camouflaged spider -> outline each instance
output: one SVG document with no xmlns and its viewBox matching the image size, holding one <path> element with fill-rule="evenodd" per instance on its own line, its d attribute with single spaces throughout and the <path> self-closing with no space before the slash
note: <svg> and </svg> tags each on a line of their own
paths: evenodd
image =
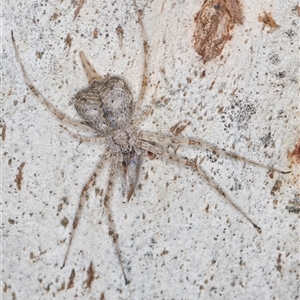
<svg viewBox="0 0 300 300">
<path fill-rule="evenodd" d="M 181 157 L 175 153 L 168 152 L 168 145 L 174 145 L 178 146 L 187 145 L 194 146 L 228 156 L 236 160 L 241 160 L 266 169 L 282 173 L 287 173 L 274 168 L 261 164 L 220 148 L 214 145 L 199 139 L 192 139 L 158 134 L 140 130 L 138 125 L 149 116 L 156 97 L 152 97 L 151 103 L 146 109 L 142 109 L 145 92 L 147 85 L 147 67 L 148 46 L 143 22 L 135 0 L 133 0 L 143 38 L 144 62 L 141 90 L 137 102 L 133 101 L 132 94 L 124 80 L 117 76 L 101 77 L 91 65 L 81 50 L 80 57 L 90 85 L 77 93 L 74 99 L 75 107 L 83 122 L 67 117 L 52 105 L 32 84 L 26 72 L 22 61 L 12 31 L 12 42 L 26 82 L 33 93 L 62 123 L 62 127 L 70 133 L 73 137 L 85 142 L 104 140 L 107 146 L 94 171 L 82 189 L 79 203 L 73 223 L 69 241 L 63 263 L 65 266 L 74 237 L 84 203 L 88 198 L 88 190 L 95 182 L 106 161 L 110 159 L 110 170 L 108 183 L 104 198 L 104 206 L 109 225 L 109 234 L 111 235 L 126 284 L 130 283 L 124 269 L 114 221 L 110 209 L 110 202 L 117 168 L 120 162 L 124 165 L 127 197 L 127 201 L 131 198 L 137 184 L 142 156 L 150 152 L 158 156 L 175 161 L 181 165 L 185 165 L 196 171 L 206 182 L 242 215 L 260 232 L 260 228 L 251 220 L 243 210 L 236 205 L 217 183 L 210 178 L 202 168 L 200 164 L 195 160 Z M 74 132 L 66 127 L 66 125 L 93 130 L 94 135 L 88 137 Z"/>
</svg>

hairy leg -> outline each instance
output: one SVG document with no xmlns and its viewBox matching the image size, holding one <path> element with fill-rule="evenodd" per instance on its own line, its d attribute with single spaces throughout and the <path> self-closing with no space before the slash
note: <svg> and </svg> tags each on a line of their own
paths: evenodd
<svg viewBox="0 0 300 300">
<path fill-rule="evenodd" d="M 140 113 L 142 114 L 139 115 L 137 120 L 132 123 L 133 127 L 135 128 L 149 116 L 153 111 L 153 107 L 157 101 L 157 90 L 160 82 L 159 81 L 156 85 L 156 87 L 150 103 L 149 106 L 147 106 L 145 110 Z"/>
<path fill-rule="evenodd" d="M 117 164 L 118 166 L 119 157 L 117 154 L 113 154 L 111 158 L 112 159 L 110 172 L 108 184 L 106 192 L 104 199 L 104 205 L 109 224 L 109 234 L 112 238 L 117 254 L 119 263 L 121 267 L 122 272 L 125 282 L 126 285 L 130 283 L 126 276 L 121 256 L 121 253 L 119 244 L 118 239 L 118 235 L 116 232 L 116 228 L 115 223 L 112 217 L 112 214 L 110 206 L 111 196 L 116 174 Z"/>
<path fill-rule="evenodd" d="M 82 142 L 95 142 L 102 141 L 107 137 L 103 136 L 99 136 L 95 135 L 91 136 L 86 136 L 79 133 L 76 133 L 71 130 L 65 126 L 61 125 L 61 127 L 65 130 L 74 138 L 78 139 Z"/>
<path fill-rule="evenodd" d="M 47 109 L 49 109 L 53 115 L 57 118 L 63 123 L 69 124 L 77 127 L 81 127 L 86 129 L 90 129 L 90 127 L 79 121 L 71 118 L 67 116 L 61 112 L 52 104 L 45 98 L 42 95 L 35 87 L 31 82 L 28 76 L 23 63 L 17 47 L 16 42 L 14 38 L 13 31 L 11 31 L 11 35 L 12 41 L 15 51 L 18 62 L 20 65 L 26 82 L 28 86 L 32 92 L 41 102 L 41 103 L 45 105 Z"/>
<path fill-rule="evenodd" d="M 157 141 L 168 144 L 180 146 L 183 145 L 197 146 L 210 151 L 213 152 L 230 157 L 236 160 L 243 161 L 250 164 L 264 168 L 270 171 L 278 172 L 284 174 L 290 173 L 290 171 L 283 171 L 278 169 L 252 160 L 242 156 L 226 150 L 220 148 L 206 141 L 199 139 L 191 139 L 180 137 L 175 137 L 159 134 L 155 134 L 148 132 L 139 132 L 138 137 L 143 140 L 157 142 Z"/>
<path fill-rule="evenodd" d="M 73 239 L 74 239 L 75 231 L 78 225 L 83 207 L 86 200 L 87 202 L 88 198 L 88 197 L 87 193 L 89 189 L 94 183 L 97 177 L 102 169 L 105 162 L 111 155 L 110 149 L 108 148 L 107 148 L 102 156 L 95 169 L 92 175 L 87 182 L 82 190 L 78 207 L 76 211 L 75 216 L 72 227 L 71 234 L 68 244 L 67 249 L 62 267 L 62 268 L 65 266 Z"/>
<path fill-rule="evenodd" d="M 231 205 L 242 215 L 250 222 L 259 233 L 261 233 L 261 229 L 254 223 L 240 207 L 233 202 L 230 198 L 216 182 L 208 176 L 204 170 L 200 166 L 196 161 L 185 158 L 179 157 L 176 155 L 170 153 L 163 149 L 144 141 L 139 140 L 137 143 L 140 148 L 174 161 L 182 165 L 188 166 L 197 171 L 200 176 L 217 192 Z"/>
</svg>

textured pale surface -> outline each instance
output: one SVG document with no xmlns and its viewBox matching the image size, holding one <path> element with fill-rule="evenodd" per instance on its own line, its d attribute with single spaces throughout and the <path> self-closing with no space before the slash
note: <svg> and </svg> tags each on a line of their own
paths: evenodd
<svg viewBox="0 0 300 300">
<path fill-rule="evenodd" d="M 136 100 L 139 91 L 142 71 L 142 41 L 140 28 L 131 1 L 102 1 L 98 3 L 87 0 L 76 21 L 72 21 L 75 8 L 70 1 L 27 1 L 5 3 L 3 11 L 4 122 L 6 126 L 6 138 L 3 144 L 3 274 L 3 299 L 75 299 L 99 299 L 102 292 L 107 299 L 294 299 L 298 296 L 297 286 L 298 216 L 287 209 L 289 202 L 297 198 L 296 176 L 298 168 L 289 165 L 288 152 L 293 150 L 299 136 L 298 128 L 297 67 L 298 24 L 297 1 L 265 1 L 247 2 L 244 6 L 244 25 L 235 26 L 232 40 L 228 42 L 223 51 L 223 59 L 216 59 L 204 65 L 193 48 L 193 18 L 202 5 L 201 1 L 138 1 L 138 6 L 144 10 L 143 18 L 150 48 L 149 55 L 150 87 L 145 95 L 149 102 L 156 83 L 160 81 L 158 97 L 162 99 L 151 118 L 144 123 L 143 129 L 165 132 L 179 121 L 192 121 L 181 135 L 203 138 L 242 155 L 282 169 L 293 168 L 293 174 L 268 176 L 266 170 L 220 157 L 208 156 L 200 150 L 185 150 L 185 155 L 193 158 L 197 155 L 206 158 L 202 165 L 263 230 L 259 236 L 251 225 L 193 172 L 176 164 L 157 159 L 143 162 L 140 179 L 140 187 L 129 204 L 122 195 L 122 181 L 117 179 L 112 205 L 124 261 L 131 284 L 125 286 L 105 220 L 102 200 L 92 189 L 90 199 L 84 209 L 66 267 L 61 269 L 66 247 L 66 242 L 82 188 L 104 148 L 102 144 L 80 143 L 60 128 L 59 123 L 31 93 L 26 85 L 15 57 L 9 31 L 13 29 L 28 74 L 40 92 L 65 113 L 76 117 L 75 110 L 69 103 L 75 93 L 88 84 L 79 61 L 79 51 L 83 49 L 99 73 L 119 75 L 126 79 Z M 271 33 L 258 22 L 258 15 L 264 11 L 271 12 L 279 28 Z M 86 288 L 87 270 L 92 260 L 96 276 L 90 288 Z M 15 179 L 21 162 L 25 162 L 21 190 L 17 189 Z M 96 188 L 105 189 L 107 170 L 99 177 Z M 120 24 L 125 31 L 121 49 L 116 29 Z M 74 285 L 67 290 L 71 269 L 75 270 Z M 282 182 L 280 189 L 271 192 L 277 180 Z M 65 216 L 70 221 L 66 229 L 61 223 Z M 64 43 L 69 33 L 72 40 L 70 47 Z M 98 38 L 92 38 L 95 28 L 99 33 Z"/>
</svg>

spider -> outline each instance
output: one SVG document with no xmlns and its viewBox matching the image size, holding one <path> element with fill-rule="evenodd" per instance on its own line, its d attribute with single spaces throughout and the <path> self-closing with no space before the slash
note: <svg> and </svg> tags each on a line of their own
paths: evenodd
<svg viewBox="0 0 300 300">
<path fill-rule="evenodd" d="M 137 185 L 142 157 L 150 153 L 175 162 L 181 165 L 187 166 L 194 170 L 220 195 L 254 226 L 257 231 L 261 232 L 260 227 L 254 223 L 240 207 L 235 204 L 227 194 L 203 169 L 198 159 L 188 159 L 168 150 L 170 145 L 179 147 L 184 145 L 197 147 L 227 156 L 233 159 L 247 162 L 256 166 L 262 167 L 274 172 L 288 173 L 269 166 L 264 165 L 231 152 L 222 149 L 210 143 L 200 139 L 193 139 L 153 133 L 139 129 L 139 124 L 145 120 L 151 113 L 156 100 L 155 92 L 149 106 L 143 106 L 144 97 L 147 86 L 148 58 L 148 46 L 143 22 L 135 0 L 132 1 L 135 8 L 139 25 L 142 32 L 144 56 L 141 89 L 137 101 L 133 101 L 133 96 L 125 80 L 117 76 L 102 77 L 96 71 L 83 52 L 80 52 L 80 58 L 89 83 L 88 87 L 78 92 L 74 98 L 74 105 L 79 115 L 83 121 L 76 120 L 66 116 L 53 106 L 34 86 L 29 79 L 20 55 L 13 33 L 11 31 L 11 36 L 17 59 L 27 84 L 34 95 L 51 111 L 53 115 L 61 121 L 61 125 L 73 137 L 86 142 L 105 141 L 106 149 L 96 166 L 92 174 L 82 189 L 78 206 L 75 215 L 62 267 L 65 266 L 80 218 L 83 206 L 88 199 L 88 192 L 103 168 L 108 159 L 110 163 L 110 172 L 104 199 L 104 206 L 109 226 L 109 234 L 112 238 L 115 249 L 126 285 L 130 282 L 127 277 L 122 260 L 120 248 L 114 222 L 110 208 L 110 204 L 116 171 L 119 166 L 123 166 L 126 185 L 127 201 L 131 199 Z M 92 136 L 86 136 L 69 129 L 66 125 L 85 129 L 93 132 Z"/>
</svg>

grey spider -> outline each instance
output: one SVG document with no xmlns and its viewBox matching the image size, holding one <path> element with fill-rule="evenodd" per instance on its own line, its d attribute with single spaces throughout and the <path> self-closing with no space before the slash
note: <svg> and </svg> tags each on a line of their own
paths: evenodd
<svg viewBox="0 0 300 300">
<path fill-rule="evenodd" d="M 172 160 L 182 165 L 188 166 L 192 169 L 197 171 L 200 176 L 224 198 L 260 232 L 260 228 L 252 221 L 242 209 L 237 206 L 216 182 L 211 179 L 201 167 L 197 160 L 187 159 L 169 151 L 167 145 L 186 145 L 195 146 L 228 156 L 237 160 L 241 160 L 266 169 L 282 173 L 287 173 L 269 166 L 264 165 L 220 148 L 214 145 L 199 139 L 192 139 L 158 134 L 140 130 L 138 125 L 149 116 L 156 97 L 152 97 L 151 103 L 146 109 L 142 109 L 145 92 L 147 85 L 147 72 L 148 66 L 147 62 L 148 48 L 144 25 L 135 0 L 133 1 L 143 37 L 144 63 L 141 89 L 137 102 L 133 101 L 132 93 L 124 80 L 116 76 L 109 76 L 104 78 L 97 73 L 81 50 L 80 55 L 81 61 L 90 85 L 76 94 L 74 98 L 75 107 L 83 122 L 67 117 L 52 105 L 33 85 L 28 76 L 18 50 L 14 36 L 12 31 L 12 40 L 16 55 L 27 84 L 35 96 L 61 121 L 62 125 L 74 138 L 88 142 L 92 141 L 105 140 L 107 146 L 95 169 L 83 188 L 81 193 L 63 263 L 65 266 L 79 221 L 84 203 L 88 198 L 88 190 L 95 182 L 106 161 L 110 159 L 110 170 L 108 183 L 104 198 L 104 205 L 109 225 L 109 233 L 112 237 L 125 282 L 129 283 L 123 264 L 114 221 L 110 209 L 110 203 L 116 170 L 121 161 L 124 168 L 127 197 L 128 202 L 133 195 L 138 179 L 142 156 L 149 152 L 161 157 Z M 84 136 L 68 129 L 66 125 L 93 130 L 94 135 L 90 137 Z"/>
</svg>

